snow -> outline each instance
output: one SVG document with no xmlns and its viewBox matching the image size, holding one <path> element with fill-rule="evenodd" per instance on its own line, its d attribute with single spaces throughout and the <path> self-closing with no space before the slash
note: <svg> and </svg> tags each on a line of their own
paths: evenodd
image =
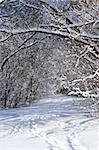
<svg viewBox="0 0 99 150">
<path fill-rule="evenodd" d="M 35 103 L 30 107 L 15 109 L 6 110 L 0 111 L 0 150 L 99 150 L 99 119 L 91 116 L 89 111 L 87 110 L 88 106 L 85 105 L 89 103 L 85 101 L 79 105 L 75 105 L 74 100 L 83 102 L 82 101 L 82 99 L 72 97 L 60 96 L 58 97 L 51 97 L 44 99 L 41 100 L 36 103 Z"/>
</svg>

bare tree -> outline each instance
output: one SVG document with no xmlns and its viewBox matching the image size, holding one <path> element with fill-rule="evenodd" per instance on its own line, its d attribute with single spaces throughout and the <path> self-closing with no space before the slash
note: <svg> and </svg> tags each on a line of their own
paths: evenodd
<svg viewBox="0 0 99 150">
<path fill-rule="evenodd" d="M 0 15 L 0 78 L 1 82 L 0 93 L 0 105 L 6 107 L 18 107 L 22 105 L 26 105 L 35 100 L 46 95 L 46 96 L 56 91 L 63 92 L 69 95 L 79 95 L 84 97 L 88 97 L 99 98 L 99 39 L 98 30 L 99 22 L 98 5 L 99 7 L 98 1 L 72 1 L 74 0 L 54 1 L 49 0 L 47 1 L 41 0 L 31 1 L 17 0 L 15 1 L 3 1 L 0 5 L 1 14 Z"/>
</svg>

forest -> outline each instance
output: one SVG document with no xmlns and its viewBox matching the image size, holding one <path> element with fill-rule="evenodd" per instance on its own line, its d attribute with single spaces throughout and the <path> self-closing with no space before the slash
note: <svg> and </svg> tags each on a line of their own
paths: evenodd
<svg viewBox="0 0 99 150">
<path fill-rule="evenodd" d="M 49 95 L 55 95 L 60 94 L 73 95 L 92 99 L 94 105 L 99 109 L 98 103 L 99 95 L 99 0 L 5 0 L 0 2 L 0 108 L 13 108 L 23 106 L 27 106 L 36 101 Z"/>
<path fill-rule="evenodd" d="M 99 0 L 0 0 L 0 150 L 99 150 Z"/>
</svg>

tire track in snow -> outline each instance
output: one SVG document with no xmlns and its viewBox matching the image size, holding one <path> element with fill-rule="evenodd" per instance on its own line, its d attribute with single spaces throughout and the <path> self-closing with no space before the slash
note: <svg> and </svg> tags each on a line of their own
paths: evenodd
<svg viewBox="0 0 99 150">
<path fill-rule="evenodd" d="M 9 135 L 9 139 L 12 135 L 27 133 L 29 139 L 38 138 L 44 140 L 48 145 L 47 149 L 50 150 L 87 150 L 87 148 L 81 145 L 78 140 L 78 134 L 86 130 L 86 128 L 94 123 L 97 119 L 91 117 L 87 117 L 89 116 L 89 112 L 85 112 L 85 105 L 80 107 L 78 106 L 74 106 L 73 104 L 73 100 L 72 98 L 64 97 L 60 97 L 58 98 L 52 98 L 49 100 L 44 100 L 35 104 L 29 108 L 24 108 L 13 110 L 8 110 L 5 112 L 1 112 L 0 115 L 1 119 L 0 120 L 0 127 L 1 125 L 0 132 L 4 130 L 3 123 L 7 127 L 4 134 L 0 134 L 0 138 L 5 138 Z"/>
</svg>

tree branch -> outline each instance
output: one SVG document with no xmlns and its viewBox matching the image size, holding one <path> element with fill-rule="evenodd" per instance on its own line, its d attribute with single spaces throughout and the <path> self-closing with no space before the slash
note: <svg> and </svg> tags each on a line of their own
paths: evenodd
<svg viewBox="0 0 99 150">
<path fill-rule="evenodd" d="M 3 68 L 7 61 L 16 54 L 22 50 L 23 50 L 32 46 L 40 42 L 40 41 L 45 39 L 46 37 L 43 38 L 32 43 L 30 43 L 30 44 L 23 47 L 22 47 L 24 44 L 25 43 L 31 38 L 34 37 L 32 36 L 34 35 L 30 36 L 30 38 L 29 38 L 23 42 L 24 43 L 20 45 L 17 50 L 16 50 L 9 55 L 5 58 L 4 59 L 2 62 L 1 66 L 0 67 L 0 68 L 3 72 Z"/>
</svg>

